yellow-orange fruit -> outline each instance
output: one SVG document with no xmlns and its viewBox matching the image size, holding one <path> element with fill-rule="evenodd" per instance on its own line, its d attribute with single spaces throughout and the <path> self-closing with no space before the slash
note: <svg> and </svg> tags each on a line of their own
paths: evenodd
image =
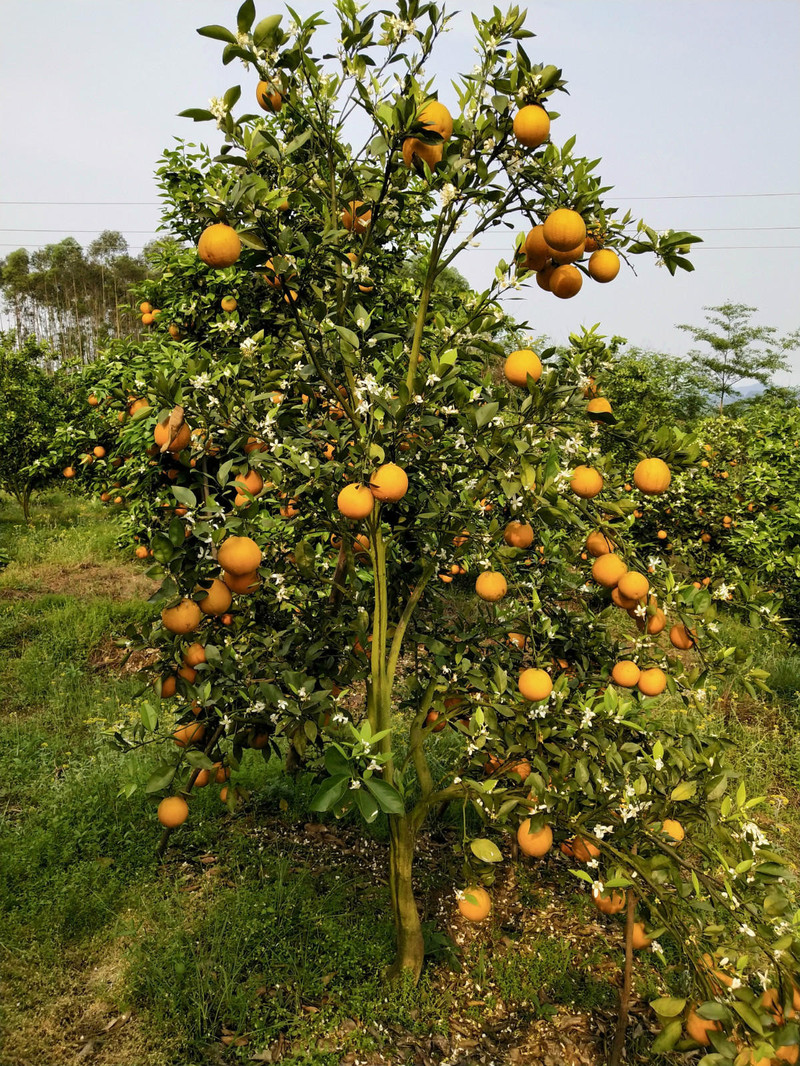
<svg viewBox="0 0 800 1066">
<path fill-rule="evenodd" d="M 269 446 L 263 441 L 256 437 L 250 436 L 243 448 L 244 452 L 249 455 L 253 452 L 266 452 L 269 450 Z"/>
<path fill-rule="evenodd" d="M 371 222 L 371 208 L 366 208 L 363 202 L 359 200 L 355 200 L 350 202 L 343 212 L 342 217 L 342 223 L 345 229 L 360 234 L 365 233 Z"/>
<path fill-rule="evenodd" d="M 599 249 L 591 254 L 588 264 L 589 275 L 597 282 L 604 283 L 612 281 L 620 271 L 620 260 L 616 253 L 609 249 Z"/>
<path fill-rule="evenodd" d="M 674 624 L 670 630 L 669 635 L 669 639 L 673 646 L 680 650 L 690 650 L 694 645 L 694 639 L 687 627 L 681 624 Z"/>
<path fill-rule="evenodd" d="M 221 305 L 222 310 L 228 312 L 233 312 L 238 306 L 237 300 L 232 296 L 227 296 L 222 298 Z"/>
<path fill-rule="evenodd" d="M 184 652 L 183 657 L 183 665 L 193 668 L 207 661 L 206 654 L 204 646 L 197 642 L 193 642 Z"/>
<path fill-rule="evenodd" d="M 584 251 L 584 242 L 580 241 L 575 247 L 565 251 L 561 251 L 553 250 L 552 254 L 552 258 L 555 263 L 559 265 L 563 265 L 573 263 L 582 258 Z"/>
<path fill-rule="evenodd" d="M 375 499 L 369 487 L 362 484 L 355 483 L 345 486 L 339 493 L 337 499 L 338 510 L 346 517 L 353 520 L 365 519 L 373 510 Z"/>
<path fill-rule="evenodd" d="M 666 674 L 659 668 L 653 667 L 641 671 L 637 686 L 640 692 L 647 696 L 653 696 L 660 695 L 665 690 L 667 682 Z"/>
<path fill-rule="evenodd" d="M 522 387 L 527 387 L 528 375 L 535 383 L 540 379 L 542 372 L 542 364 L 537 355 L 531 349 L 522 349 L 511 353 L 507 358 L 504 365 L 504 373 L 506 378 L 511 384 Z"/>
<path fill-rule="evenodd" d="M 184 664 L 178 671 L 178 676 L 184 679 L 190 684 L 194 684 L 197 676 L 197 671 L 192 667 Z"/>
<path fill-rule="evenodd" d="M 521 673 L 517 683 L 521 695 L 526 699 L 533 702 L 540 702 L 548 698 L 553 688 L 552 679 L 546 671 L 536 668 L 528 668 Z"/>
<path fill-rule="evenodd" d="M 188 805 L 185 799 L 179 796 L 172 796 L 161 799 L 157 811 L 157 816 L 160 823 L 166 827 L 172 829 L 179 827 L 187 820 L 189 811 Z"/>
<path fill-rule="evenodd" d="M 75 470 L 72 466 L 68 466 L 63 469 L 62 473 L 65 479 L 69 479 L 74 478 L 75 474 Z"/>
<path fill-rule="evenodd" d="M 585 863 L 597 858 L 600 856 L 600 848 L 590 840 L 584 837 L 578 836 L 571 842 L 572 856 L 579 861 Z"/>
<path fill-rule="evenodd" d="M 588 535 L 585 544 L 586 549 L 590 555 L 596 558 L 614 552 L 614 546 L 607 536 L 598 530 L 595 530 Z"/>
<path fill-rule="evenodd" d="M 637 685 L 641 672 L 638 666 L 633 662 L 629 660 L 620 660 L 612 669 L 611 676 L 615 683 L 623 687 L 632 688 Z"/>
<path fill-rule="evenodd" d="M 551 292 L 550 286 L 552 277 L 557 265 L 549 263 L 536 272 L 536 277 L 537 285 L 545 291 Z"/>
<path fill-rule="evenodd" d="M 93 455 L 97 458 L 101 458 L 105 457 L 106 453 L 106 449 L 101 446 L 95 446 L 93 449 Z"/>
<path fill-rule="evenodd" d="M 426 104 L 418 117 L 419 122 L 432 132 L 438 133 L 447 142 L 453 134 L 453 119 L 447 107 L 438 101 L 432 100 Z"/>
<path fill-rule="evenodd" d="M 592 498 L 599 494 L 603 487 L 603 478 L 599 471 L 584 465 L 580 465 L 573 470 L 570 486 L 573 492 L 581 498 Z"/>
<path fill-rule="evenodd" d="M 505 578 L 502 574 L 492 571 L 484 571 L 477 578 L 475 584 L 475 590 L 479 597 L 484 600 L 490 602 L 497 602 L 505 596 L 507 592 L 507 583 Z"/>
<path fill-rule="evenodd" d="M 178 634 L 184 634 L 192 631 L 198 627 L 202 619 L 202 613 L 197 603 L 191 599 L 184 599 L 174 607 L 163 609 L 161 613 L 162 624 L 168 631 Z"/>
<path fill-rule="evenodd" d="M 513 125 L 513 133 L 518 142 L 528 148 L 537 148 L 546 141 L 550 134 L 550 118 L 545 109 L 537 104 L 523 106 L 514 116 Z"/>
<path fill-rule="evenodd" d="M 251 537 L 229 536 L 224 540 L 219 549 L 217 560 L 221 568 L 229 573 L 240 576 L 254 572 L 261 565 L 262 557 L 262 551 Z"/>
<path fill-rule="evenodd" d="M 647 596 L 649 589 L 649 583 L 647 579 L 643 574 L 633 571 L 629 571 L 620 578 L 617 586 L 621 595 L 629 599 L 636 601 L 640 600 Z"/>
<path fill-rule="evenodd" d="M 260 577 L 257 571 L 243 575 L 235 575 L 227 572 L 223 572 L 223 581 L 230 591 L 237 594 L 249 594 L 255 592 L 260 585 L 261 581 Z"/>
<path fill-rule="evenodd" d="M 527 548 L 533 543 L 534 535 L 533 529 L 530 524 L 517 521 L 512 521 L 507 524 L 504 533 L 504 540 L 507 545 L 519 548 Z"/>
<path fill-rule="evenodd" d="M 152 312 L 153 308 L 149 302 L 145 301 L 139 305 L 139 311 L 143 314 Z"/>
<path fill-rule="evenodd" d="M 580 214 L 572 209 L 564 208 L 557 208 L 548 216 L 543 225 L 543 236 L 549 246 L 557 251 L 563 252 L 574 248 L 586 239 L 586 229 L 584 221 Z"/>
<path fill-rule="evenodd" d="M 551 828 L 547 825 L 534 832 L 530 832 L 531 819 L 527 818 L 521 822 L 517 832 L 517 839 L 520 850 L 527 855 L 534 857 L 541 857 L 549 851 L 553 842 L 553 836 Z"/>
<path fill-rule="evenodd" d="M 173 340 L 178 341 L 182 339 L 182 334 L 179 327 L 173 323 L 168 326 L 168 331 Z"/>
<path fill-rule="evenodd" d="M 547 262 L 551 258 L 553 250 L 547 243 L 543 234 L 544 226 L 540 224 L 533 227 L 527 234 L 524 247 L 527 260 L 533 262 L 540 262 L 542 265 L 533 269 L 541 269 Z"/>
<path fill-rule="evenodd" d="M 265 80 L 260 80 L 256 89 L 256 101 L 263 110 L 275 113 L 281 110 L 282 104 L 282 96 L 272 83 Z"/>
<path fill-rule="evenodd" d="M 383 501 L 396 502 L 404 497 L 408 489 L 408 478 L 404 470 L 399 466 L 393 463 L 386 463 L 379 467 L 371 474 L 369 488 L 374 498 Z"/>
<path fill-rule="evenodd" d="M 721 1031 L 722 1027 L 719 1021 L 704 1019 L 699 1016 L 694 1009 L 690 1009 L 685 1023 L 686 1031 L 689 1037 L 702 1046 L 710 1046 L 711 1042 L 710 1038 L 708 1034 L 712 1031 Z"/>
<path fill-rule="evenodd" d="M 161 679 L 161 698 L 169 698 L 176 694 L 177 680 L 175 676 L 166 676 Z"/>
<path fill-rule="evenodd" d="M 671 842 L 680 843 L 685 837 L 685 831 L 681 823 L 673 819 L 664 819 L 662 822 L 661 833 L 671 838 Z"/>
<path fill-rule="evenodd" d="M 626 902 L 625 894 L 614 889 L 601 892 L 593 885 L 592 892 L 592 901 L 596 908 L 606 915 L 611 915 L 619 913 L 625 908 Z"/>
<path fill-rule="evenodd" d="M 458 901 L 458 908 L 463 917 L 470 921 L 477 922 L 485 920 L 491 911 L 491 899 L 486 889 L 480 886 L 471 886 L 466 888 L 460 893 Z"/>
<path fill-rule="evenodd" d="M 512 647 L 516 648 L 517 650 L 524 651 L 527 640 L 526 635 L 515 632 L 509 632 L 507 636 L 507 643 Z"/>
<path fill-rule="evenodd" d="M 217 223 L 209 226 L 204 230 L 198 242 L 197 252 L 202 261 L 215 268 L 223 268 L 233 265 L 240 257 L 242 246 L 239 236 L 232 227 L 222 223 Z"/>
<path fill-rule="evenodd" d="M 549 278 L 549 290 L 560 299 L 569 299 L 576 295 L 582 287 L 582 273 L 574 266 L 570 264 L 556 266 Z"/>
<path fill-rule="evenodd" d="M 646 629 L 647 633 L 651 635 L 657 635 L 665 628 L 666 622 L 666 617 L 664 613 L 660 608 L 656 608 L 655 612 L 647 617 L 646 623 L 644 622 L 641 623 L 641 628 Z M 637 618 L 637 625 L 639 621 Z"/>
<path fill-rule="evenodd" d="M 605 398 L 599 397 L 590 400 L 587 406 L 587 413 L 591 415 L 602 414 L 613 414 L 610 402 Z"/>
<path fill-rule="evenodd" d="M 187 448 L 191 442 L 191 429 L 185 422 L 177 431 L 172 438 L 167 449 L 171 453 L 176 454 Z M 169 418 L 168 418 L 154 426 L 154 442 L 160 448 L 170 440 Z"/>
<path fill-rule="evenodd" d="M 666 491 L 671 481 L 671 473 L 669 467 L 663 460 L 656 458 L 651 458 L 640 461 L 634 471 L 634 483 L 639 490 L 650 495 L 659 495 Z"/>
<path fill-rule="evenodd" d="M 597 558 L 592 567 L 592 577 L 599 584 L 607 588 L 615 588 L 620 579 L 627 571 L 627 566 L 621 558 L 612 552 Z"/>
<path fill-rule="evenodd" d="M 231 591 L 222 580 L 215 578 L 211 580 L 210 586 L 207 581 L 197 586 L 195 592 L 200 593 L 207 593 L 198 602 L 201 611 L 207 615 L 217 616 L 225 613 L 231 605 L 232 599 Z"/>
<path fill-rule="evenodd" d="M 627 610 L 633 610 L 637 605 L 637 600 L 626 597 L 621 594 L 618 586 L 612 589 L 611 598 L 613 603 L 620 608 Z"/>
<path fill-rule="evenodd" d="M 634 922 L 632 932 L 632 946 L 634 950 L 641 950 L 650 946 L 653 940 L 646 934 L 644 922 Z"/>
<path fill-rule="evenodd" d="M 194 722 L 180 727 L 173 732 L 173 739 L 177 746 L 184 747 L 199 743 L 203 740 L 205 733 L 205 726 L 201 723 Z"/>
<path fill-rule="evenodd" d="M 422 163 L 426 164 L 431 171 L 443 159 L 443 144 L 427 144 L 415 137 L 408 137 L 403 141 L 402 153 L 405 165 L 410 168 L 417 166 L 421 169 Z"/>
<path fill-rule="evenodd" d="M 264 486 L 263 478 L 259 472 L 251 468 L 245 475 L 238 475 L 233 484 L 233 486 L 239 495 L 244 495 L 246 491 L 253 496 L 258 496 Z"/>
</svg>

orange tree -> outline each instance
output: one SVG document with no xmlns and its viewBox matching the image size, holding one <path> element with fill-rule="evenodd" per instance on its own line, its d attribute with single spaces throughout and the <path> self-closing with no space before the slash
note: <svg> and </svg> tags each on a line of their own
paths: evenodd
<svg viewBox="0 0 800 1066">
<path fill-rule="evenodd" d="M 611 361 L 604 340 L 592 332 L 574 336 L 567 351 L 505 351 L 495 338 L 505 321 L 497 298 L 537 272 L 533 298 L 570 298 L 583 285 L 611 281 L 626 254 L 656 253 L 674 272 L 691 235 L 657 233 L 604 205 L 594 164 L 549 140 L 551 94 L 564 86 L 559 69 L 530 63 L 520 11 L 475 21 L 480 61 L 455 87 L 456 118 L 438 100 L 423 71 L 447 19 L 432 3 L 400 3 L 395 14 L 361 12 L 341 0 L 338 62 L 314 56 L 315 17 L 282 30 L 278 15 L 256 22 L 252 3 L 242 5 L 235 31 L 214 25 L 199 32 L 224 42 L 224 62 L 238 58 L 254 69 L 252 90 L 262 114 L 233 115 L 240 87 L 187 114 L 198 121 L 216 119 L 226 141 L 214 163 L 177 152 L 161 170 L 169 226 L 198 251 L 177 253 L 154 291 L 141 291 L 153 337 L 114 352 L 112 370 L 98 366 L 96 390 L 123 414 L 119 452 L 133 457 L 125 492 L 163 572 L 160 622 L 136 638 L 164 652 L 153 698 L 143 699 L 139 723 L 117 737 L 124 746 L 166 738 L 171 749 L 152 778 L 166 832 L 187 819 L 191 789 L 217 780 L 229 805 L 237 803 L 235 775 L 245 748 L 294 752 L 323 775 L 313 809 L 388 819 L 391 903 L 398 941 L 392 973 L 420 974 L 424 943 L 411 879 L 415 841 L 431 811 L 445 803 L 471 808 L 492 828 L 483 837 L 464 830 L 465 883 L 458 905 L 468 917 L 483 917 L 505 834 L 514 830 L 520 851 L 540 859 L 557 841 L 604 913 L 626 912 L 629 987 L 631 950 L 669 929 L 691 961 L 697 1010 L 675 997 L 655 1004 L 665 1021 L 660 1047 L 680 1045 L 684 1015 L 689 1039 L 726 1045 L 736 1025 L 777 1045 L 797 1042 L 790 1014 L 796 963 L 788 869 L 751 820 L 753 804 L 724 763 L 724 740 L 700 738 L 689 725 L 658 733 L 645 702 L 667 689 L 688 699 L 702 671 L 724 666 L 725 651 L 698 629 L 711 606 L 667 573 L 652 575 L 628 542 L 627 477 L 650 495 L 668 492 L 671 466 L 691 464 L 695 454 L 668 425 L 643 436 L 644 456 L 620 469 L 605 447 L 614 417 L 597 389 Z M 516 216 L 526 228 L 481 294 L 440 285 L 458 250 Z M 750 975 L 759 966 L 773 989 L 775 1012 L 763 1008 Z M 612 640 L 604 624 L 613 611 L 627 611 L 624 637 Z M 717 970 L 735 987 L 723 998 Z"/>
</svg>

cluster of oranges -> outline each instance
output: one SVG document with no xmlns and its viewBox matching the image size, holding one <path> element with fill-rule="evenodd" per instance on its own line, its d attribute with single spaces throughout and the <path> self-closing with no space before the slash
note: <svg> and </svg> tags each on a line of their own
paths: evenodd
<svg viewBox="0 0 800 1066">
<path fill-rule="evenodd" d="M 527 234 L 524 246 L 524 268 L 535 272 L 538 286 L 562 299 L 571 298 L 579 292 L 583 283 L 583 274 L 574 264 L 582 259 L 587 252 L 591 253 L 586 268 L 590 278 L 601 283 L 608 283 L 616 277 L 620 269 L 619 256 L 611 249 L 600 247 L 601 237 L 587 232 L 585 221 L 579 212 L 565 207 L 559 207 L 549 214 L 544 223 L 534 226 Z"/>
</svg>

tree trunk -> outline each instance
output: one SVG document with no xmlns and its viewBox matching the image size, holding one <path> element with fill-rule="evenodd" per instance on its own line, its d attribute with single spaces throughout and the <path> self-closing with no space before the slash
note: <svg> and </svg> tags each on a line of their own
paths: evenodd
<svg viewBox="0 0 800 1066">
<path fill-rule="evenodd" d="M 419 979 L 424 959 L 424 946 L 421 923 L 412 885 L 412 869 L 416 831 L 413 826 L 409 815 L 391 815 L 389 819 L 390 829 L 390 872 L 389 879 L 396 938 L 396 955 L 387 975 L 394 980 L 408 973 L 416 984 Z"/>
<path fill-rule="evenodd" d="M 625 1041 L 629 1017 L 632 980 L 633 947 L 632 943 L 636 901 L 633 890 L 628 887 L 625 932 L 625 958 L 623 974 L 623 982 L 619 997 L 618 1017 L 609 1066 L 620 1066 L 625 1047 Z"/>
</svg>

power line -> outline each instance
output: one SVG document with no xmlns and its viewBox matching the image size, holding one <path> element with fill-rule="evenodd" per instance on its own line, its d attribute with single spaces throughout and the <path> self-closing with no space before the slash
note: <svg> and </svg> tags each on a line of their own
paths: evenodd
<svg viewBox="0 0 800 1066">
<path fill-rule="evenodd" d="M 771 232 L 800 231 L 800 226 L 729 226 L 727 227 L 692 227 L 697 233 L 708 232 Z M 108 231 L 108 226 L 104 229 L 80 229 L 68 228 L 64 229 L 52 228 L 6 228 L 0 227 L 0 233 L 66 233 L 71 234 L 76 233 L 85 234 L 102 233 Z M 111 232 L 143 234 L 153 233 L 153 229 L 133 229 L 123 226 L 120 230 Z"/>
</svg>

